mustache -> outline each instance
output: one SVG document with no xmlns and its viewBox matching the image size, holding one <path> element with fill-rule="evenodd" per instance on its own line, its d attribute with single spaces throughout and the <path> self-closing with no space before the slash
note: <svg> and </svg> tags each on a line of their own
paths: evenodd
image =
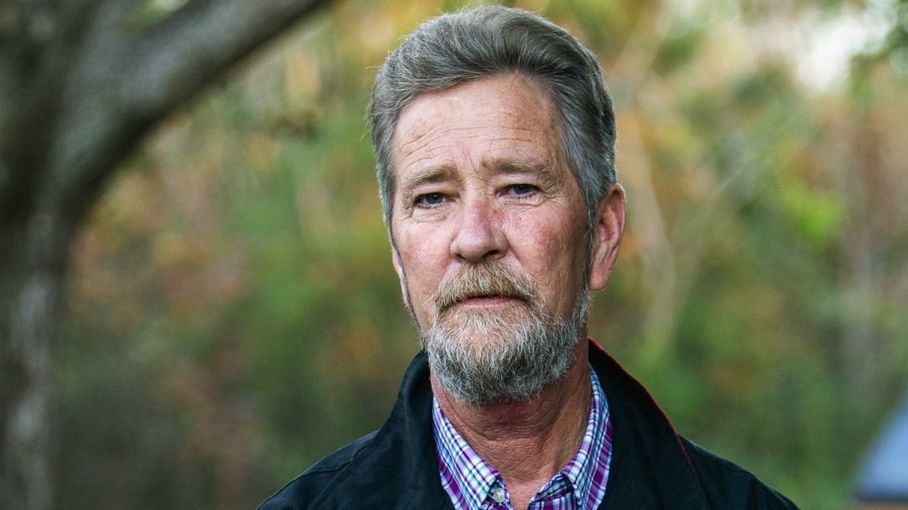
<svg viewBox="0 0 908 510">
<path fill-rule="evenodd" d="M 437 312 L 441 314 L 458 303 L 471 298 L 495 296 L 500 297 L 517 298 L 531 305 L 537 301 L 537 295 L 533 282 L 529 277 L 516 272 L 499 263 L 486 264 L 465 266 L 458 272 L 442 281 L 435 293 L 430 298 Z"/>
</svg>

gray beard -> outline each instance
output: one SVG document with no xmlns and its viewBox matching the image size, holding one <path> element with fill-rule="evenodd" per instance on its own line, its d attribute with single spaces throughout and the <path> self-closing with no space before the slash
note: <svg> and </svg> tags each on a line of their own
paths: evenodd
<svg viewBox="0 0 908 510">
<path fill-rule="evenodd" d="M 537 305 L 517 304 L 502 312 L 450 310 L 437 318 L 434 325 L 421 335 L 421 342 L 427 353 L 432 372 L 439 384 L 457 400 L 476 405 L 529 400 L 563 377 L 574 359 L 575 349 L 586 320 L 590 294 L 588 286 L 584 285 L 569 317 L 562 319 L 549 318 Z"/>
</svg>

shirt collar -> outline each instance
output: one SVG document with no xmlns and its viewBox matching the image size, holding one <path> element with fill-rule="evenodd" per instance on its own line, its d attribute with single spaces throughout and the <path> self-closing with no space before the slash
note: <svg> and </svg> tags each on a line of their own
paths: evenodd
<svg viewBox="0 0 908 510">
<path fill-rule="evenodd" d="M 596 508 L 604 496 L 611 457 L 612 436 L 608 402 L 596 373 L 590 368 L 592 394 L 590 411 L 585 432 L 578 451 L 554 477 L 537 492 L 533 500 L 542 500 L 570 490 L 577 508 L 586 509 Z M 456 509 L 481 508 L 488 501 L 499 501 L 503 496 L 507 497 L 506 488 L 499 472 L 481 458 L 458 432 L 444 414 L 433 395 L 433 425 L 442 485 L 450 497 Z"/>
</svg>

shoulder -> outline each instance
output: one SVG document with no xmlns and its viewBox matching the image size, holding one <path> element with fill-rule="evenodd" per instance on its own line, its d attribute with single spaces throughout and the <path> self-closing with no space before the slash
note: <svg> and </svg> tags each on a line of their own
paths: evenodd
<svg viewBox="0 0 908 510">
<path fill-rule="evenodd" d="M 301 510 L 310 508 L 311 504 L 322 496 L 329 487 L 333 486 L 336 480 L 344 475 L 344 471 L 356 462 L 359 456 L 366 454 L 377 432 L 372 432 L 343 447 L 319 461 L 287 484 L 259 505 L 258 510 Z"/>
<path fill-rule="evenodd" d="M 711 508 L 758 510 L 797 510 L 797 506 L 788 499 L 759 480 L 756 476 L 733 463 L 685 439 L 682 439 L 699 478 Z"/>
</svg>

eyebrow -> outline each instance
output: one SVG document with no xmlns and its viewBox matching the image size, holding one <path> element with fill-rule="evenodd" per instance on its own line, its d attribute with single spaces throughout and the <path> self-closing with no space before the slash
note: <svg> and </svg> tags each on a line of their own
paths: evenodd
<svg viewBox="0 0 908 510">
<path fill-rule="evenodd" d="M 485 163 L 482 167 L 491 169 L 488 173 L 505 175 L 522 174 L 529 174 L 538 176 L 545 184 L 551 184 L 558 181 L 557 174 L 553 171 L 552 164 L 545 160 L 527 161 L 517 161 L 510 159 L 494 159 Z M 404 179 L 400 183 L 400 189 L 406 194 L 411 190 L 423 185 L 442 182 L 458 178 L 455 167 L 446 164 L 438 166 L 431 166 L 414 170 Z"/>
<path fill-rule="evenodd" d="M 553 184 L 558 181 L 557 172 L 554 171 L 552 163 L 546 160 L 525 161 L 503 160 L 493 160 L 489 166 L 494 169 L 495 173 L 508 175 L 513 174 L 528 174 L 537 175 L 545 184 Z"/>
<path fill-rule="evenodd" d="M 495 173 L 511 174 L 518 173 L 551 174 L 551 165 L 546 161 L 532 161 L 524 162 L 507 159 L 501 160 L 494 160 L 488 166 L 495 169 Z"/>
<path fill-rule="evenodd" d="M 409 173 L 406 178 L 401 180 L 400 187 L 401 190 L 411 190 L 421 185 L 442 182 L 451 179 L 455 174 L 455 169 L 448 165 L 442 165 L 423 168 L 415 170 Z"/>
</svg>

